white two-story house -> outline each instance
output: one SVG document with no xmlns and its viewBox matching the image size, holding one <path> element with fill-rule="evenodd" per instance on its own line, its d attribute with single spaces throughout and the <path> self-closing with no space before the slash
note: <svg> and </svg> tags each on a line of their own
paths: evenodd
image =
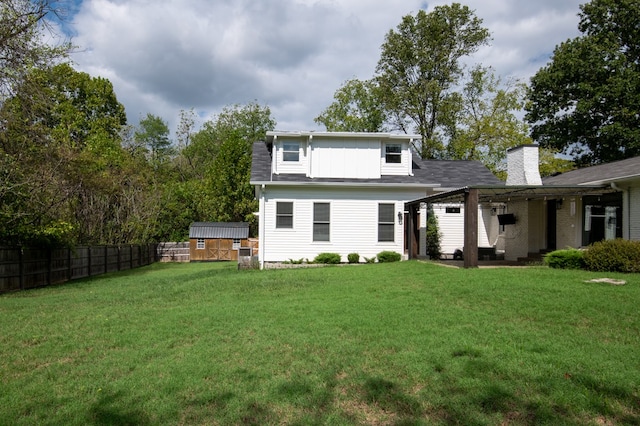
<svg viewBox="0 0 640 426">
<path fill-rule="evenodd" d="M 405 202 L 468 185 L 500 185 L 500 181 L 481 163 L 473 161 L 420 160 L 412 151 L 411 145 L 421 138 L 417 135 L 378 133 L 319 132 L 275 132 L 267 132 L 266 140 L 254 143 L 251 178 L 259 204 L 259 259 L 262 267 L 272 262 L 305 259 L 311 259 L 323 252 L 339 253 L 345 263 L 349 253 L 358 253 L 362 259 L 376 256 L 380 251 L 394 251 L 406 256 L 408 240 L 420 242 L 411 252 L 426 255 L 425 243 L 426 209 L 422 207 L 417 224 L 405 214 Z M 438 215 L 441 229 L 461 228 L 462 214 L 460 205 L 442 206 Z M 442 240 L 443 252 L 450 252 L 462 245 L 462 232 L 458 241 Z M 489 232 L 482 223 L 479 232 L 479 245 L 491 245 Z M 416 238 L 407 238 L 412 231 Z"/>
</svg>

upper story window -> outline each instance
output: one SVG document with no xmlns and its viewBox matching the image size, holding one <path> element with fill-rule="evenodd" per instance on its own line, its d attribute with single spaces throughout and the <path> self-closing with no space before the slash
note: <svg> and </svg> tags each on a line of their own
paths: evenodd
<svg viewBox="0 0 640 426">
<path fill-rule="evenodd" d="M 283 161 L 288 162 L 299 162 L 300 145 L 298 142 L 283 142 Z"/>
<path fill-rule="evenodd" d="M 276 202 L 276 228 L 293 228 L 293 202 Z"/>
<path fill-rule="evenodd" d="M 385 162 L 388 164 L 398 164 L 402 162 L 402 148 L 401 144 L 385 144 Z"/>
</svg>

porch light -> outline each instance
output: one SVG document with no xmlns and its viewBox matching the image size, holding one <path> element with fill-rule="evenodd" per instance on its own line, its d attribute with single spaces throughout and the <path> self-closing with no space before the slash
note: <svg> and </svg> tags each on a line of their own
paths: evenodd
<svg viewBox="0 0 640 426">
<path fill-rule="evenodd" d="M 403 214 L 402 212 L 398 212 L 397 217 L 398 215 L 398 224 L 401 225 L 402 225 L 403 221 Z"/>
</svg>

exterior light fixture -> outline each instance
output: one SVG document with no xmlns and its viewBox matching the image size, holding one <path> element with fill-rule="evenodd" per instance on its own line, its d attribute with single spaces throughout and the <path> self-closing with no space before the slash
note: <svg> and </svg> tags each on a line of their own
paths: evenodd
<svg viewBox="0 0 640 426">
<path fill-rule="evenodd" d="M 403 221 L 403 214 L 402 212 L 398 212 L 397 217 L 398 215 L 398 224 L 401 225 L 402 225 Z"/>
</svg>

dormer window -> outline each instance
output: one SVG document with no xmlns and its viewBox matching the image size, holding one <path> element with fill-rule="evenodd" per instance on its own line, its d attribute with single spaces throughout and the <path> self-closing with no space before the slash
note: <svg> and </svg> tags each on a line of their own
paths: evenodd
<svg viewBox="0 0 640 426">
<path fill-rule="evenodd" d="M 300 144 L 296 142 L 284 142 L 283 145 L 283 161 L 288 162 L 298 162 L 299 160 Z"/>
<path fill-rule="evenodd" d="M 401 144 L 385 144 L 385 162 L 388 164 L 400 164 L 402 161 L 402 148 Z"/>
</svg>

